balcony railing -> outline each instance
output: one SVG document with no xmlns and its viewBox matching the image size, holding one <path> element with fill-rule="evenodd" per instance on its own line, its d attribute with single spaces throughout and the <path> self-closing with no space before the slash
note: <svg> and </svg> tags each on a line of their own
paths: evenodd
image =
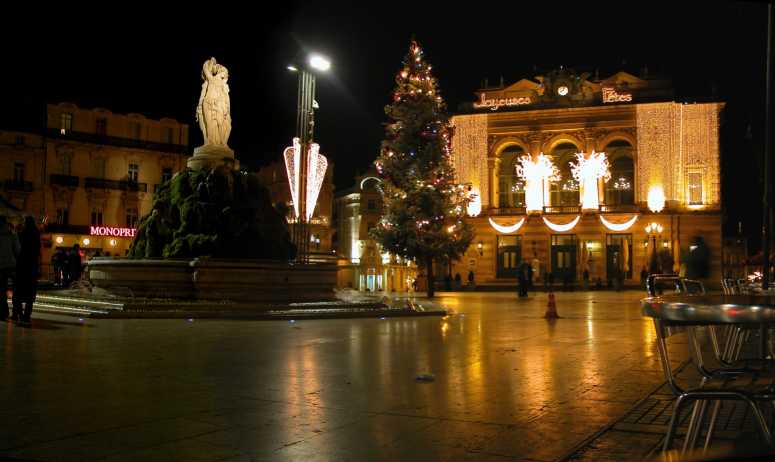
<svg viewBox="0 0 775 462">
<path fill-rule="evenodd" d="M 33 188 L 33 184 L 29 181 L 21 181 L 10 179 L 5 181 L 4 185 L 6 190 L 10 191 L 25 192 L 32 192 Z"/>
<path fill-rule="evenodd" d="M 525 207 L 512 207 L 508 208 L 502 207 L 500 208 L 493 208 L 489 210 L 489 214 L 497 216 L 504 215 L 525 215 L 526 211 Z"/>
<path fill-rule="evenodd" d="M 633 213 L 641 211 L 638 206 L 634 204 L 601 204 L 599 207 L 599 213 Z"/>
<path fill-rule="evenodd" d="M 50 184 L 71 187 L 77 187 L 79 183 L 79 177 L 75 176 L 59 174 L 51 174 L 49 180 L 50 180 Z"/>
<path fill-rule="evenodd" d="M 103 189 L 112 189 L 137 192 L 147 192 L 148 188 L 147 183 L 142 183 L 123 180 L 113 180 L 88 177 L 84 179 L 84 185 L 86 188 Z"/>
<path fill-rule="evenodd" d="M 578 204 L 573 206 L 543 206 L 543 214 L 580 214 L 581 208 Z"/>
</svg>

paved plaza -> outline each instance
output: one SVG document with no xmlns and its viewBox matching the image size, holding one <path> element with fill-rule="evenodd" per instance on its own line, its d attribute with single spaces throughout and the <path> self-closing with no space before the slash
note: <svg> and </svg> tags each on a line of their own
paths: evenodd
<svg viewBox="0 0 775 462">
<path fill-rule="evenodd" d="M 454 312 L 446 317 L 278 321 L 166 320 L 98 320 L 37 314 L 30 329 L 1 323 L 0 414 L 0 457 L 24 460 L 354 460 L 556 460 L 568 455 L 600 430 L 623 415 L 662 383 L 652 323 L 641 317 L 638 303 L 643 291 L 556 293 L 560 320 L 543 320 L 547 297 L 543 292 L 521 301 L 514 293 L 443 293 L 436 299 Z M 685 345 L 675 345 L 674 359 L 686 358 Z M 426 381 L 416 380 L 422 374 L 433 375 Z"/>
</svg>

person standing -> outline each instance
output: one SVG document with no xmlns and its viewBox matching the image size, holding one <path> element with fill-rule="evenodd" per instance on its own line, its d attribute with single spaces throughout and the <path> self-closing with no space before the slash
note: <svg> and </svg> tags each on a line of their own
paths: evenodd
<svg viewBox="0 0 775 462">
<path fill-rule="evenodd" d="M 519 297 L 528 297 L 528 283 L 529 285 L 528 276 L 528 263 L 524 261 L 519 264 L 517 273 L 518 279 L 518 293 Z"/>
<path fill-rule="evenodd" d="M 20 252 L 20 245 L 17 236 L 11 232 L 6 216 L 0 216 L 0 320 L 6 320 L 8 317 L 8 304 L 7 299 L 8 279 L 12 277 L 16 267 L 16 262 Z"/>
<path fill-rule="evenodd" d="M 68 267 L 68 285 L 73 282 L 79 280 L 81 275 L 82 266 L 80 251 L 80 247 L 78 244 L 74 244 L 73 248 L 69 252 L 67 265 Z"/>
<path fill-rule="evenodd" d="M 40 234 L 33 217 L 29 216 L 25 218 L 23 230 L 20 234 L 20 253 L 16 263 L 16 275 L 13 298 L 13 319 L 18 320 L 23 324 L 30 324 L 32 307 L 36 297 L 41 243 Z"/>
<path fill-rule="evenodd" d="M 53 273 L 54 283 L 57 286 L 61 286 L 63 283 L 63 268 L 65 261 L 66 256 L 61 248 L 57 248 L 51 259 L 51 265 L 53 269 Z"/>
</svg>

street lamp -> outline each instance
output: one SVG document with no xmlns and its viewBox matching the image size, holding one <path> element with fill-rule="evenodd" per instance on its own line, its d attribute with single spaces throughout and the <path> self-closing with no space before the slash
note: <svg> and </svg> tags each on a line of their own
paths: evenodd
<svg viewBox="0 0 775 462">
<path fill-rule="evenodd" d="M 657 260 L 657 253 L 656 248 L 657 238 L 657 234 L 661 235 L 663 229 L 662 225 L 655 222 L 652 222 L 645 227 L 645 229 L 651 239 L 652 239 L 651 254 L 649 266 L 649 274 L 657 274 L 659 271 L 659 266 Z"/>
<path fill-rule="evenodd" d="M 284 155 L 289 178 L 289 184 L 296 214 L 296 221 L 293 227 L 292 241 L 297 245 L 297 263 L 308 263 L 310 245 L 308 208 L 314 209 L 314 203 L 320 190 L 328 161 L 318 151 L 319 147 L 313 143 L 314 125 L 314 110 L 319 108 L 315 96 L 315 72 L 324 72 L 330 70 L 331 62 L 320 54 L 311 54 L 305 64 L 289 64 L 287 70 L 299 73 L 298 83 L 296 138 L 291 148 L 287 149 Z"/>
</svg>

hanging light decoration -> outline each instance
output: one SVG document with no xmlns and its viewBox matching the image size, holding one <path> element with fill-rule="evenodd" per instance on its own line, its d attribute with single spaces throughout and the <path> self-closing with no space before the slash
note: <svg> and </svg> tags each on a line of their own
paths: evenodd
<svg viewBox="0 0 775 462">
<path fill-rule="evenodd" d="M 615 181 L 612 187 L 616 190 L 631 190 L 632 188 L 631 184 L 628 179 L 624 177 L 621 177 Z"/>
<path fill-rule="evenodd" d="M 598 190 L 598 179 L 602 178 L 605 182 L 609 181 L 611 177 L 609 165 L 604 152 L 597 153 L 593 151 L 588 157 L 583 153 L 576 153 L 576 163 L 571 163 L 571 171 L 573 176 L 581 185 L 581 189 L 582 195 L 581 199 L 582 209 L 586 210 L 599 208 Z"/>
<path fill-rule="evenodd" d="M 546 217 L 542 217 L 546 225 L 552 230 L 556 232 L 566 232 L 572 230 L 578 223 L 581 217 L 580 215 L 568 223 L 564 224 L 556 224 L 549 221 Z"/>
<path fill-rule="evenodd" d="M 605 227 L 611 231 L 618 232 L 626 231 L 637 221 L 638 215 L 634 215 L 628 220 L 622 223 L 613 223 L 609 221 L 600 214 L 599 218 L 602 223 Z"/>
<path fill-rule="evenodd" d="M 522 226 L 526 221 L 524 217 L 516 223 L 512 225 L 499 225 L 490 217 L 488 219 L 491 226 L 497 231 L 504 234 L 509 234 L 516 233 Z"/>
<path fill-rule="evenodd" d="M 545 182 L 556 181 L 560 179 L 559 171 L 550 158 L 541 153 L 534 160 L 529 156 L 521 156 L 516 167 L 516 174 L 525 181 L 525 202 L 527 211 L 542 211 L 545 204 L 543 191 Z"/>
</svg>

